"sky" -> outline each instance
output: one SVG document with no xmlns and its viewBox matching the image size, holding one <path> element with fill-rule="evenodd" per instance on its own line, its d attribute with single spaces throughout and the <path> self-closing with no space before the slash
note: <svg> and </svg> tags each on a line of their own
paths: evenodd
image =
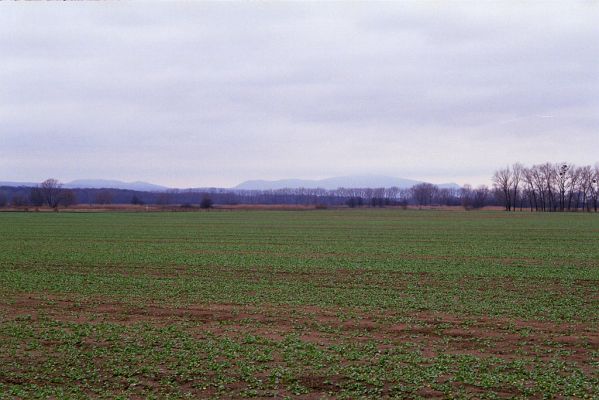
<svg viewBox="0 0 599 400">
<path fill-rule="evenodd" d="M 233 186 L 247 179 L 321 178 L 358 174 L 377 174 L 430 181 L 487 184 L 495 169 L 519 161 L 528 165 L 549 161 L 595 164 L 599 156 L 599 2 L 330 2 L 326 3 L 222 2 L 43 2 L 0 3 L 0 181 L 40 181 L 51 176 L 65 182 L 83 177 L 152 182 L 173 187 Z"/>
</svg>

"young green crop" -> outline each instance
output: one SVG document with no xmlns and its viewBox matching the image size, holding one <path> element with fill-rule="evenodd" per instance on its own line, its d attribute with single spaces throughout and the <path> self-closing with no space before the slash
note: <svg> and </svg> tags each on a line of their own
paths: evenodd
<svg viewBox="0 0 599 400">
<path fill-rule="evenodd" d="M 383 210 L 349 210 L 164 213 L 0 213 L 0 398 L 93 397 L 276 397 L 312 395 L 335 398 L 548 396 L 599 397 L 597 367 L 599 255 L 599 216 L 580 213 L 527 213 Z"/>
</svg>

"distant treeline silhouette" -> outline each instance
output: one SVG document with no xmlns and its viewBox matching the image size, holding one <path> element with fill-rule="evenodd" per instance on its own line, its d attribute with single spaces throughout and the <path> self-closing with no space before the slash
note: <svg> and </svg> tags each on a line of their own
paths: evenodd
<svg viewBox="0 0 599 400">
<path fill-rule="evenodd" d="M 422 183 L 409 188 L 339 188 L 331 191 L 319 188 L 294 188 L 270 190 L 244 190 L 213 188 L 181 190 L 171 190 L 156 192 L 115 189 L 64 189 L 56 179 L 49 179 L 34 187 L 0 187 L 0 207 L 8 206 L 17 207 L 67 207 L 79 204 L 99 205 L 114 204 L 154 205 L 170 206 L 177 205 L 186 207 L 195 206 L 207 208 L 215 205 L 304 205 L 327 206 L 370 207 L 401 206 L 415 205 L 424 206 L 440 205 L 447 206 L 463 206 L 469 208 L 478 208 L 494 203 L 489 189 L 485 186 L 474 189 L 467 185 L 462 188 L 441 188 L 429 183 Z"/>
<path fill-rule="evenodd" d="M 597 211 L 599 190 L 599 167 L 584 166 L 579 167 L 566 163 L 547 163 L 527 167 L 518 163 L 496 171 L 493 177 L 493 187 L 481 186 L 474 188 L 468 185 L 458 188 L 441 188 L 431 183 L 421 183 L 409 188 L 340 188 L 333 190 L 317 188 L 294 188 L 270 190 L 245 190 L 213 188 L 159 191 L 155 192 L 120 189 L 66 189 L 55 179 L 49 179 L 34 187 L 0 187 L 0 207 L 68 207 L 78 204 L 101 205 L 114 204 L 153 205 L 209 208 L 215 205 L 295 205 L 365 207 L 406 206 L 461 206 L 467 209 L 477 209 L 487 206 L 502 206 L 508 211 L 522 210 L 539 211 Z"/>
</svg>

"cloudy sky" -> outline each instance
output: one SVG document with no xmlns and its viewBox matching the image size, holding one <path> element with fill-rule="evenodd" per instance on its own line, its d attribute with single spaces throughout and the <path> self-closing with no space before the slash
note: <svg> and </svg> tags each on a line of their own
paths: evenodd
<svg viewBox="0 0 599 400">
<path fill-rule="evenodd" d="M 594 164 L 599 158 L 599 5 L 598 1 L 541 3 L 499 2 L 460 3 L 438 2 L 350 3 L 170 3 L 0 3 L 0 181 L 38 181 L 51 176 L 64 181 L 82 178 L 141 180 L 178 187 L 231 186 L 247 179 L 316 178 L 355 174 L 380 174 L 438 182 L 487 183 L 495 168 L 517 161 L 531 164 L 550 160 Z"/>
</svg>

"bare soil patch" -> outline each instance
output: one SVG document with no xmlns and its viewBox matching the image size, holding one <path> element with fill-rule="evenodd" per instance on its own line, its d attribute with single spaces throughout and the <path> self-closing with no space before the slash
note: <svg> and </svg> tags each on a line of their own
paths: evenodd
<svg viewBox="0 0 599 400">
<path fill-rule="evenodd" d="M 234 336 L 252 334 L 278 341 L 292 333 L 300 335 L 303 340 L 326 345 L 348 341 L 375 341 L 380 343 L 395 344 L 410 343 L 426 350 L 427 356 L 435 356 L 442 353 L 484 355 L 510 359 L 533 357 L 549 357 L 555 348 L 566 350 L 565 360 L 586 364 L 589 370 L 593 351 L 599 350 L 599 333 L 595 325 L 580 323 L 560 323 L 545 321 L 526 321 L 503 318 L 458 316 L 449 314 L 420 312 L 406 315 L 401 313 L 364 311 L 353 309 L 276 305 L 194 304 L 183 307 L 172 307 L 156 304 L 139 305 L 127 304 L 98 298 L 85 300 L 56 296 L 28 294 L 0 303 L 0 312 L 5 320 L 26 316 L 34 320 L 41 318 L 77 323 L 94 323 L 105 322 L 129 325 L 139 323 L 148 323 L 161 326 L 177 323 L 186 323 L 199 337 L 207 334 Z"/>
</svg>

